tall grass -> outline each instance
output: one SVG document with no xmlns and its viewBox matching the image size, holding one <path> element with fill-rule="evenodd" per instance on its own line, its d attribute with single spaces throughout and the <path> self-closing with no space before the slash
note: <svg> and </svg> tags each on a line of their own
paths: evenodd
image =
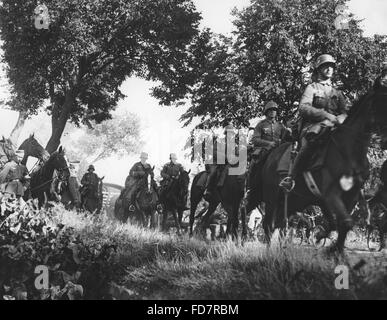
<svg viewBox="0 0 387 320">
<path fill-rule="evenodd" d="M 387 273 L 384 255 L 377 258 L 366 258 L 364 266 L 360 267 L 358 263 L 361 258 L 353 257 L 339 261 L 325 255 L 321 250 L 305 247 L 290 247 L 283 249 L 274 244 L 269 250 L 265 245 L 255 242 L 247 242 L 242 246 L 231 241 L 215 243 L 196 239 L 191 239 L 186 236 L 179 237 L 141 228 L 127 224 L 123 225 L 105 218 L 95 218 L 58 209 L 55 215 L 56 222 L 72 227 L 87 241 L 103 243 L 114 242 L 117 246 L 116 259 L 124 268 L 124 272 L 118 275 L 116 281 L 133 292 L 132 299 L 366 299 L 370 298 L 387 299 Z M 334 271 L 337 264 L 347 264 L 350 270 L 350 290 L 336 290 L 334 282 L 337 275 Z"/>
</svg>

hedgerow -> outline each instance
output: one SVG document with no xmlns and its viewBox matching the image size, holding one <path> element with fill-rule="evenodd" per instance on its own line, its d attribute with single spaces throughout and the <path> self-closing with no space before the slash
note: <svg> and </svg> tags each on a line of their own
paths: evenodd
<svg viewBox="0 0 387 320">
<path fill-rule="evenodd" d="M 54 209 L 38 209 L 37 204 L 32 201 L 22 205 L 18 204 L 15 199 L 10 198 L 1 202 L 0 225 L 0 298 L 10 300 L 19 299 L 23 300 L 28 299 L 53 299 L 97 299 L 112 298 L 108 293 L 108 287 L 113 275 L 119 273 L 119 266 L 115 261 L 115 253 L 116 245 L 113 240 L 102 243 L 95 241 L 88 241 L 84 239 L 72 228 L 54 222 Z M 49 286 L 45 288 L 36 287 L 35 280 L 39 274 L 34 274 L 37 266 L 47 266 L 49 277 Z"/>
</svg>

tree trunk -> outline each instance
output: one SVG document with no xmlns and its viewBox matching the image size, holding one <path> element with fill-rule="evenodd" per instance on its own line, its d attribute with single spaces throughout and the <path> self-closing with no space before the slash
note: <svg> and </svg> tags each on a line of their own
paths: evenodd
<svg viewBox="0 0 387 320">
<path fill-rule="evenodd" d="M 27 114 L 25 112 L 21 111 L 19 111 L 19 114 L 18 119 L 10 135 L 9 139 L 12 141 L 13 145 L 17 147 L 19 138 L 24 126 L 25 122 L 27 118 Z"/>
<path fill-rule="evenodd" d="M 53 110 L 51 118 L 52 126 L 52 133 L 45 149 L 51 154 L 56 151 L 60 144 L 61 137 L 64 131 L 67 122 L 70 116 L 70 114 L 75 98 L 74 93 L 70 90 L 66 95 L 65 101 L 62 105 L 54 104 Z"/>
</svg>

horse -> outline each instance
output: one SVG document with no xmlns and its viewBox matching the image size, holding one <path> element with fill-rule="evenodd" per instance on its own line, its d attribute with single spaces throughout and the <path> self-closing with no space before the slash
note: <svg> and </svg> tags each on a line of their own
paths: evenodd
<svg viewBox="0 0 387 320">
<path fill-rule="evenodd" d="M 51 187 L 52 183 L 55 178 L 53 178 L 54 171 L 56 170 L 58 174 L 56 179 L 60 181 L 67 181 L 70 174 L 68 163 L 63 148 L 60 146 L 58 150 L 51 154 L 48 160 L 42 164 L 40 168 L 35 171 L 31 173 L 31 177 L 30 188 L 32 198 L 37 198 L 40 207 L 42 207 L 45 202 L 49 201 L 56 200 L 54 196 L 51 191 Z"/>
<path fill-rule="evenodd" d="M 24 150 L 24 156 L 21 162 L 24 165 L 28 164 L 27 163 L 28 157 L 31 156 L 40 160 L 47 161 L 50 156 L 50 155 L 40 143 L 35 139 L 34 134 L 31 134 L 27 139 L 23 141 L 21 145 L 19 146 L 18 150 Z"/>
<path fill-rule="evenodd" d="M 227 174 L 222 187 L 216 188 L 209 202 L 208 208 L 202 219 L 202 231 L 204 231 L 209 224 L 212 215 L 215 211 L 220 203 L 228 215 L 226 235 L 231 235 L 233 239 L 238 239 L 239 211 L 242 199 L 243 199 L 245 186 L 245 175 L 233 175 Z M 190 236 L 192 236 L 196 210 L 199 203 L 203 197 L 204 189 L 198 186 L 198 182 L 206 172 L 202 171 L 195 176 L 191 188 L 190 197 L 191 203 L 189 224 Z M 247 234 L 245 211 L 241 210 L 242 224 L 242 234 L 245 238 Z"/>
<path fill-rule="evenodd" d="M 149 173 L 145 178 L 146 180 L 146 186 L 140 189 L 135 198 L 135 204 L 136 211 L 135 209 L 134 215 L 139 223 L 144 227 L 148 227 L 148 225 L 153 229 L 157 229 L 157 206 L 159 198 L 157 191 L 153 188 L 152 177 Z"/>
<path fill-rule="evenodd" d="M 81 195 L 79 190 L 80 186 L 77 177 L 71 175 L 65 180 L 61 179 L 57 179 L 57 173 L 55 170 L 54 175 L 54 179 L 52 183 L 52 189 L 57 201 L 63 204 L 67 210 L 74 210 L 72 209 L 81 210 Z"/>
<path fill-rule="evenodd" d="M 98 214 L 100 213 L 102 208 L 103 194 L 102 192 L 103 188 L 103 181 L 104 177 L 100 178 L 98 178 L 98 182 L 97 185 L 88 185 L 84 193 L 81 194 L 81 206 L 84 210 L 89 212 Z"/>
<path fill-rule="evenodd" d="M 130 220 L 138 221 L 143 226 L 147 225 L 147 221 L 150 216 L 153 220 L 156 218 L 151 215 L 153 215 L 153 211 L 156 206 L 158 198 L 157 192 L 154 188 L 154 183 L 151 172 L 153 172 L 153 167 L 151 171 L 147 172 L 138 183 L 138 185 L 135 197 L 135 210 L 132 214 L 129 210 L 130 199 L 127 197 L 128 189 L 126 188 L 120 188 L 121 190 L 119 197 L 116 200 L 114 204 L 114 217 L 123 223 L 126 223 L 129 218 L 134 218 Z M 154 222 L 151 221 L 152 227 L 155 227 Z"/>
<path fill-rule="evenodd" d="M 277 171 L 279 162 L 283 154 L 291 147 L 291 143 L 285 143 L 272 150 L 262 168 L 262 180 L 258 182 L 262 191 L 262 199 L 265 204 L 265 215 L 263 221 L 263 227 L 265 231 L 266 240 L 269 246 L 272 233 L 277 228 L 285 231 L 287 218 L 303 210 L 310 205 L 318 205 L 329 223 L 329 231 L 338 230 L 338 239 L 329 249 L 331 253 L 343 253 L 347 232 L 352 229 L 352 219 L 349 214 L 360 198 L 360 191 L 369 175 L 369 163 L 367 157 L 367 152 L 371 139 L 372 133 L 379 133 L 381 137 L 381 145 L 382 149 L 387 149 L 387 88 L 375 87 L 357 101 L 349 112 L 347 117 L 343 123 L 327 134 L 326 139 L 319 146 L 319 150 L 323 150 L 325 155 L 322 159 L 322 163 L 319 167 L 309 170 L 315 181 L 318 191 L 313 193 L 307 185 L 306 176 L 302 172 L 297 176 L 295 188 L 287 196 L 287 210 L 285 210 L 285 195 L 279 186 L 280 177 Z"/>
<path fill-rule="evenodd" d="M 177 234 L 180 235 L 181 225 L 183 213 L 184 209 L 185 209 L 188 192 L 190 178 L 189 175 L 192 170 L 187 171 L 183 170 L 176 178 L 171 180 L 168 184 L 163 187 L 164 190 L 161 191 L 160 198 L 160 202 L 163 208 L 162 231 L 167 231 L 168 214 L 171 213 L 174 219 L 177 230 Z"/>
</svg>

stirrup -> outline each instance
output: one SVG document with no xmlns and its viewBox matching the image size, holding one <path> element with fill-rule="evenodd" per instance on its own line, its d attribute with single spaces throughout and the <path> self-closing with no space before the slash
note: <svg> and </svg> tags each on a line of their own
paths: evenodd
<svg viewBox="0 0 387 320">
<path fill-rule="evenodd" d="M 294 189 L 295 185 L 295 181 L 294 180 L 291 176 L 287 176 L 280 181 L 279 186 L 285 190 L 283 191 L 290 192 Z"/>
</svg>

